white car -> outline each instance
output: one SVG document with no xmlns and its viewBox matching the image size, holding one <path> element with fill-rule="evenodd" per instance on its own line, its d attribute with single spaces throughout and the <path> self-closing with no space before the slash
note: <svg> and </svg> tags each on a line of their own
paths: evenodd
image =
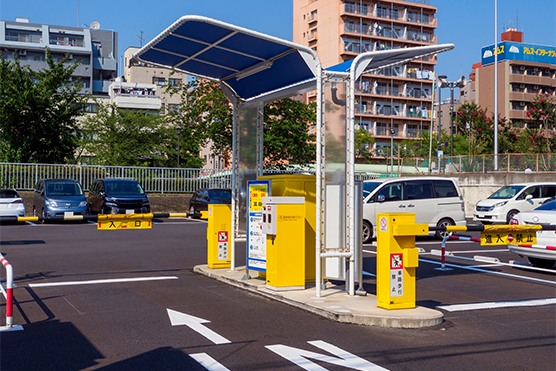
<svg viewBox="0 0 556 371">
<path fill-rule="evenodd" d="M 556 230 L 544 230 L 536 232 L 537 239 L 537 243 L 533 245 L 529 244 L 508 245 L 509 251 L 519 254 L 521 256 L 526 256 L 533 265 L 544 268 L 550 268 L 556 263 Z M 556 200 L 544 204 L 534 210 L 520 213 L 513 217 L 510 224 L 515 225 L 525 225 L 529 224 L 548 225 L 556 225 Z"/>
<path fill-rule="evenodd" d="M 388 178 L 368 180 L 363 183 L 363 214 L 362 239 L 363 243 L 369 243 L 376 234 L 377 213 L 415 213 L 415 222 L 427 224 L 431 227 L 438 226 L 466 226 L 463 197 L 458 185 L 456 179 L 440 177 L 422 176 L 424 177 L 398 178 Z M 442 239 L 447 232 L 435 232 L 436 237 Z"/>
<path fill-rule="evenodd" d="M 25 217 L 25 206 L 23 200 L 15 189 L 0 189 L 0 217 Z"/>
<path fill-rule="evenodd" d="M 476 205 L 473 215 L 473 220 L 482 222 L 484 224 L 501 223 L 505 224 L 510 222 L 515 215 L 521 212 L 532 210 L 543 204 L 543 202 L 556 195 L 556 182 L 546 182 L 544 183 L 526 183 L 512 184 L 501 188 L 486 199 L 479 201 Z"/>
</svg>

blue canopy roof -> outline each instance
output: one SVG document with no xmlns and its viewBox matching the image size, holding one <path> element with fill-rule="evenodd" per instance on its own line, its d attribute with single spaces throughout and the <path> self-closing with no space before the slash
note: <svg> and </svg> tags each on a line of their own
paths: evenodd
<svg viewBox="0 0 556 371">
<path fill-rule="evenodd" d="M 200 77 L 219 81 L 227 85 L 241 98 L 246 100 L 264 93 L 301 82 L 315 77 L 319 60 L 315 53 L 309 48 L 290 42 L 201 16 L 184 16 L 133 55 L 144 62 L 177 70 Z"/>
</svg>

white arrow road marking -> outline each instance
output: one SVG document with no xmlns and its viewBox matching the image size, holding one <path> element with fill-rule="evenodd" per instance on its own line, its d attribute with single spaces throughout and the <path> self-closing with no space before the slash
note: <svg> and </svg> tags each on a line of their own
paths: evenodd
<svg viewBox="0 0 556 371">
<path fill-rule="evenodd" d="M 190 356 L 209 371 L 230 371 L 230 370 L 215 360 L 207 354 L 205 353 L 198 353 L 196 354 L 191 354 Z"/>
<path fill-rule="evenodd" d="M 344 367 L 361 371 L 388 371 L 388 370 L 328 343 L 321 341 L 310 341 L 307 343 L 333 354 L 335 357 L 325 355 L 280 344 L 268 346 L 265 347 L 270 350 L 302 368 L 309 371 L 326 371 L 327 369 L 309 360 L 312 359 Z"/>
<path fill-rule="evenodd" d="M 202 324 L 206 323 L 210 323 L 210 321 L 179 312 L 169 309 L 167 310 L 172 326 L 186 325 L 192 329 L 205 337 L 210 340 L 215 344 L 221 344 L 232 343 L 229 340 L 202 325 Z"/>
</svg>

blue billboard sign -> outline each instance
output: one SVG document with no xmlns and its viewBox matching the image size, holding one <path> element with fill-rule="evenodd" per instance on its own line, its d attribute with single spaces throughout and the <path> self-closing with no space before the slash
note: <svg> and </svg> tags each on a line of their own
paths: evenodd
<svg viewBox="0 0 556 371">
<path fill-rule="evenodd" d="M 509 60 L 527 61 L 528 62 L 544 63 L 556 65 L 556 47 L 552 47 L 539 45 L 511 42 L 506 41 L 498 44 L 498 61 Z M 494 63 L 495 58 L 494 53 L 494 44 L 489 46 L 483 47 L 481 51 L 482 55 L 482 64 L 483 66 Z"/>
</svg>

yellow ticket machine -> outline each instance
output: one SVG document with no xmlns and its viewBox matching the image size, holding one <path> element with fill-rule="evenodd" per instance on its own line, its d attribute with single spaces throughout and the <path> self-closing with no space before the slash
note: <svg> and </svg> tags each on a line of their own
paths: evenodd
<svg viewBox="0 0 556 371">
<path fill-rule="evenodd" d="M 262 228 L 266 236 L 267 261 L 266 266 L 266 287 L 275 290 L 296 290 L 305 288 L 305 197 L 262 197 L 263 208 L 262 215 L 263 219 Z"/>
<path fill-rule="evenodd" d="M 208 204 L 208 217 L 207 238 L 208 244 L 207 259 L 209 268 L 230 268 L 231 264 L 230 247 L 232 235 L 231 228 L 231 205 L 225 204 Z"/>
<path fill-rule="evenodd" d="M 415 308 L 416 293 L 415 284 L 416 268 L 418 264 L 418 251 L 415 247 L 415 235 L 428 235 L 428 224 L 415 224 L 415 213 L 378 213 L 377 218 L 377 297 L 378 307 L 389 309 L 400 309 Z"/>
</svg>

